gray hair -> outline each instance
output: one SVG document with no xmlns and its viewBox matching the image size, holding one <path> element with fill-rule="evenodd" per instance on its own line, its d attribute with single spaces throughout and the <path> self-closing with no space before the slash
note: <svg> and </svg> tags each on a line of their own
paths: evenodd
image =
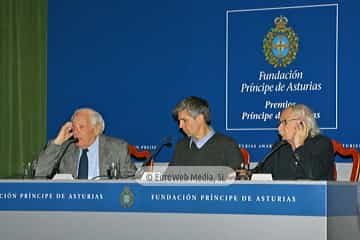
<svg viewBox="0 0 360 240">
<path fill-rule="evenodd" d="M 204 116 L 204 119 L 208 125 L 209 124 L 211 123 L 211 114 L 209 105 L 207 101 L 206 100 L 199 97 L 193 96 L 189 96 L 178 103 L 175 107 L 172 112 L 173 117 L 177 120 L 178 113 L 184 110 L 187 110 L 191 117 L 194 118 L 201 114 Z"/>
<path fill-rule="evenodd" d="M 95 109 L 87 108 L 78 108 L 73 114 L 71 118 L 71 120 L 73 120 L 77 113 L 84 111 L 89 112 L 90 114 L 90 120 L 93 127 L 100 126 L 100 133 L 104 133 L 103 132 L 105 128 L 105 123 L 103 118 L 100 113 L 94 110 Z"/>
<path fill-rule="evenodd" d="M 297 117 L 301 118 L 301 120 L 305 122 L 308 128 L 308 132 L 310 136 L 310 137 L 314 137 L 320 134 L 320 129 L 314 117 L 314 113 L 313 112 L 310 108 L 303 104 L 296 104 L 288 107 L 289 108 L 294 112 Z"/>
</svg>

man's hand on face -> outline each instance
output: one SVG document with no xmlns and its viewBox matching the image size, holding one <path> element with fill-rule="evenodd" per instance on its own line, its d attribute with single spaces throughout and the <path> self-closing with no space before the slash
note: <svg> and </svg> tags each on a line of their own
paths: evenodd
<svg viewBox="0 0 360 240">
<path fill-rule="evenodd" d="M 57 136 L 54 141 L 54 144 L 60 145 L 64 143 L 67 140 L 73 136 L 73 127 L 71 122 L 66 122 L 62 127 L 59 132 Z"/>
</svg>

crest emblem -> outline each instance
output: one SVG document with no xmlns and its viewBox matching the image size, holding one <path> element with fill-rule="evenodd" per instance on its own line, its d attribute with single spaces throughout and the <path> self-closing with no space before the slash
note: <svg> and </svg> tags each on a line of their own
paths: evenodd
<svg viewBox="0 0 360 240">
<path fill-rule="evenodd" d="M 283 16 L 279 16 L 274 19 L 274 23 L 276 27 L 271 29 L 267 34 L 263 42 L 263 48 L 266 60 L 275 67 L 285 67 L 291 63 L 295 60 L 299 45 L 299 40 L 295 33 L 291 27 L 287 27 L 288 19 Z"/>
<path fill-rule="evenodd" d="M 132 206 L 134 202 L 134 196 L 133 194 L 128 187 L 125 187 L 123 191 L 120 196 L 120 203 L 123 208 L 128 208 Z"/>
</svg>

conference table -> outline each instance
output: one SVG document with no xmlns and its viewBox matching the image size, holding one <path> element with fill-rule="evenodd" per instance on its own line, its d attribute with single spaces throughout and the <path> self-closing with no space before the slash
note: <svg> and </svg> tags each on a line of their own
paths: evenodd
<svg viewBox="0 0 360 240">
<path fill-rule="evenodd" d="M 145 183 L 134 180 L 102 180 L 98 181 L 64 180 L 60 181 L 40 180 L 1 180 L 0 185 L 0 239 L 158 239 L 302 239 L 360 239 L 360 195 L 359 184 L 347 182 L 303 181 L 239 181 L 228 183 L 191 183 L 187 182 L 165 183 Z"/>
</svg>

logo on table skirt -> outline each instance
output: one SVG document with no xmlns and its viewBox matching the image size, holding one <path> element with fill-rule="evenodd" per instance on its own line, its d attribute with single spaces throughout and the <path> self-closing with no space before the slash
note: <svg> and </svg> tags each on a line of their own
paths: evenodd
<svg viewBox="0 0 360 240">
<path fill-rule="evenodd" d="M 279 16 L 274 19 L 274 24 L 275 22 L 276 27 L 271 29 L 267 34 L 263 42 L 263 47 L 265 58 L 269 63 L 275 67 L 285 67 L 294 61 L 296 57 L 298 50 L 299 44 L 299 40 L 296 34 L 291 27 L 287 27 L 288 19 L 283 16 Z"/>
<path fill-rule="evenodd" d="M 129 208 L 133 205 L 134 201 L 134 196 L 133 194 L 128 187 L 124 187 L 124 188 L 120 196 L 120 203 L 123 208 Z"/>
</svg>

